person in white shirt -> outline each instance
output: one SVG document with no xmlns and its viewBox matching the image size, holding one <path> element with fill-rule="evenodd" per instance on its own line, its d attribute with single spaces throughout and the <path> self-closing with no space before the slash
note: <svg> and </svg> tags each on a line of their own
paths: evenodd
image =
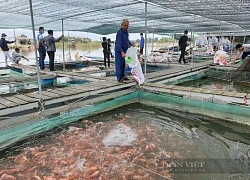
<svg viewBox="0 0 250 180">
<path fill-rule="evenodd" d="M 22 58 L 26 59 L 28 61 L 30 60 L 26 57 L 20 54 L 19 55 L 20 49 L 19 48 L 15 48 L 15 50 L 12 54 L 12 61 L 17 64 L 19 63 L 19 60 L 20 62 Z"/>
<path fill-rule="evenodd" d="M 246 59 L 247 56 L 250 55 L 250 44 L 246 44 L 242 45 L 243 44 L 238 44 L 237 43 L 236 48 L 238 51 L 236 56 L 233 61 L 233 65 L 234 64 L 236 60 L 242 58 L 243 60 Z"/>
</svg>

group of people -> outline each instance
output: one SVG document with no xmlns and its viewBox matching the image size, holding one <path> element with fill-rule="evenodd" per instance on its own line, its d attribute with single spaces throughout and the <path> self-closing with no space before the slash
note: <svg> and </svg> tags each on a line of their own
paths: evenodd
<svg viewBox="0 0 250 180">
<path fill-rule="evenodd" d="M 6 40 L 7 35 L 4 33 L 2 33 L 1 36 L 0 42 L 0 46 L 4 54 L 5 58 L 6 65 L 7 65 L 7 61 L 8 59 L 13 63 L 18 64 L 19 62 L 22 58 L 28 61 L 30 60 L 26 57 L 20 54 L 20 49 L 16 47 L 14 53 L 13 51 L 12 56 L 10 55 L 9 50 L 8 44 L 16 42 L 14 41 L 10 41 Z"/>
<path fill-rule="evenodd" d="M 121 29 L 117 32 L 116 36 L 115 51 L 115 65 L 117 81 L 123 83 L 127 82 L 128 78 L 126 77 L 124 73 L 125 69 L 125 61 L 126 53 L 128 49 L 130 46 L 134 46 L 134 44 L 129 41 L 128 29 L 129 25 L 129 21 L 126 19 L 124 19 L 121 24 Z M 184 35 L 180 37 L 179 41 L 179 45 L 181 53 L 179 60 L 179 63 L 182 63 L 182 60 L 184 64 L 188 63 L 185 57 L 186 48 L 189 44 L 188 43 L 189 39 L 188 36 L 188 32 L 189 31 L 185 30 Z M 233 61 L 234 62 L 238 59 L 240 58 L 245 59 L 249 54 L 250 56 L 250 45 L 243 45 L 239 44 L 235 46 L 238 51 L 237 55 Z M 140 54 L 143 54 L 144 42 L 143 34 L 139 34 L 141 35 L 140 48 Z"/>
<path fill-rule="evenodd" d="M 131 46 L 135 46 L 135 43 L 130 42 L 129 37 L 128 31 L 129 23 L 128 19 L 123 19 L 120 30 L 116 33 L 115 50 L 115 65 L 117 81 L 122 83 L 126 83 L 129 79 L 125 75 L 125 59 L 127 50 Z M 39 27 L 39 33 L 37 37 L 37 49 L 39 53 L 39 65 L 41 70 L 45 70 L 44 62 L 46 55 L 46 51 L 49 57 L 49 65 L 50 71 L 54 71 L 54 61 L 56 49 L 55 41 L 56 42 L 60 41 L 64 36 L 64 34 L 57 38 L 53 38 L 53 30 L 48 30 L 48 35 L 44 37 L 44 27 Z M 5 56 L 6 62 L 9 58 L 12 62 L 17 63 L 23 58 L 29 61 L 29 59 L 19 53 L 20 49 L 16 47 L 11 57 L 9 53 L 8 43 L 13 43 L 16 41 L 7 41 L 6 39 L 7 35 L 4 33 L 2 33 L 0 42 L 0 46 Z M 104 57 L 104 63 L 105 67 L 110 67 L 110 55 L 112 55 L 111 50 L 111 40 L 103 36 L 103 40 L 102 44 Z M 179 40 L 179 45 L 181 53 L 179 60 L 179 63 L 184 62 L 184 64 L 187 63 L 185 56 L 186 47 L 188 46 L 188 32 L 186 29 L 183 36 Z M 233 61 L 233 63 L 240 58 L 245 59 L 250 53 L 250 45 L 245 45 L 237 44 L 235 48 L 239 51 L 237 55 Z M 144 42 L 143 34 L 141 32 L 140 49 L 140 54 L 143 54 Z"/>
<path fill-rule="evenodd" d="M 55 38 L 52 36 L 54 35 L 53 30 L 48 30 L 48 35 L 44 37 L 43 35 L 44 33 L 44 27 L 39 27 L 39 32 L 37 36 L 37 45 L 36 47 L 39 53 L 39 65 L 41 70 L 44 70 L 45 68 L 44 62 L 46 55 L 46 51 L 49 57 L 49 67 L 50 71 L 55 71 L 54 67 L 54 63 L 56 48 L 55 42 L 59 42 L 64 36 L 64 35 L 59 36 L 61 37 Z"/>
<path fill-rule="evenodd" d="M 250 44 L 246 44 L 242 45 L 243 44 L 237 44 L 235 48 L 236 48 L 237 52 L 237 54 L 233 61 L 233 65 L 234 64 L 236 60 L 241 58 L 243 60 L 250 55 Z M 186 48 L 188 45 L 188 31 L 186 30 L 185 29 L 184 34 L 179 40 L 179 45 L 181 53 L 179 60 L 179 62 L 180 64 L 183 59 L 184 64 L 188 62 L 186 61 L 185 57 L 185 54 Z"/>
<path fill-rule="evenodd" d="M 37 43 L 36 47 L 39 53 L 39 66 L 41 70 L 44 70 L 45 68 L 44 62 L 46 55 L 46 51 L 49 57 L 49 67 L 50 71 L 54 71 L 54 60 L 55 56 L 56 48 L 55 42 L 57 42 L 61 40 L 64 36 L 65 35 L 62 35 L 58 38 L 54 38 L 53 35 L 53 30 L 48 30 L 48 35 L 44 37 L 43 35 L 44 33 L 44 27 L 39 27 L 39 32 L 37 36 Z M 13 63 L 14 63 L 18 64 L 21 59 L 23 58 L 28 61 L 30 60 L 26 57 L 20 54 L 20 50 L 19 48 L 15 48 L 15 50 L 10 57 L 8 44 L 16 42 L 14 41 L 10 41 L 6 40 L 7 35 L 4 33 L 2 33 L 0 42 L 0 46 L 5 56 L 6 65 L 8 59 Z"/>
</svg>

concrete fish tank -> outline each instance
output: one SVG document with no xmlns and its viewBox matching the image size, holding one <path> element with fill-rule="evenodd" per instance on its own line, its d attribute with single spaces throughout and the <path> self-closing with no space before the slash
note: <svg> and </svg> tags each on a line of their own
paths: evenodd
<svg viewBox="0 0 250 180">
<path fill-rule="evenodd" d="M 0 131 L 1 138 L 0 142 L 1 152 L 0 177 L 12 179 L 106 179 L 114 180 L 119 179 L 189 179 L 197 180 L 214 179 L 232 179 L 240 175 L 246 177 L 249 171 L 248 165 L 250 145 L 250 127 L 238 124 L 227 120 L 228 114 L 220 111 L 220 119 L 203 115 L 200 107 L 196 106 L 199 102 L 190 100 L 186 107 L 179 97 L 153 94 L 143 93 L 134 93 L 112 100 L 58 114 L 48 118 L 25 122 L 20 124 Z M 239 120 L 249 117 L 250 111 L 242 107 L 236 108 L 228 105 L 227 110 L 234 114 L 230 117 L 237 116 Z M 203 105 L 207 113 L 223 105 L 207 103 Z M 136 103 L 134 98 L 138 98 Z"/>
</svg>

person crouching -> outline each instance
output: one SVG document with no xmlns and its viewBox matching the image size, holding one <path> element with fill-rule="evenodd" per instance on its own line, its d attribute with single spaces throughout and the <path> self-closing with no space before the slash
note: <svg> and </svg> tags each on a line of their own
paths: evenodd
<svg viewBox="0 0 250 180">
<path fill-rule="evenodd" d="M 22 58 L 28 61 L 30 60 L 26 57 L 20 54 L 20 49 L 19 48 L 15 48 L 15 50 L 12 54 L 12 61 L 16 64 L 20 63 L 18 62 L 21 61 Z"/>
</svg>

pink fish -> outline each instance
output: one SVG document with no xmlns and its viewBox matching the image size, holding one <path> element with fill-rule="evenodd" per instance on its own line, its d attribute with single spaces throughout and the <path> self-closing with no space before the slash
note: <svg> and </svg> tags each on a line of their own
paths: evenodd
<svg viewBox="0 0 250 180">
<path fill-rule="evenodd" d="M 33 176 L 32 178 L 35 180 L 40 180 L 42 179 L 38 176 Z"/>
<path fill-rule="evenodd" d="M 20 169 L 5 169 L 7 170 L 3 170 L 0 172 L 0 176 L 4 174 L 12 174 L 20 171 L 18 170 Z"/>
<path fill-rule="evenodd" d="M 1 180 L 16 180 L 16 178 L 14 176 L 6 174 L 3 174 L 0 179 Z"/>
<path fill-rule="evenodd" d="M 100 172 L 101 171 L 98 171 L 94 172 L 91 176 L 90 174 L 89 178 L 94 178 L 98 176 Z"/>
</svg>

